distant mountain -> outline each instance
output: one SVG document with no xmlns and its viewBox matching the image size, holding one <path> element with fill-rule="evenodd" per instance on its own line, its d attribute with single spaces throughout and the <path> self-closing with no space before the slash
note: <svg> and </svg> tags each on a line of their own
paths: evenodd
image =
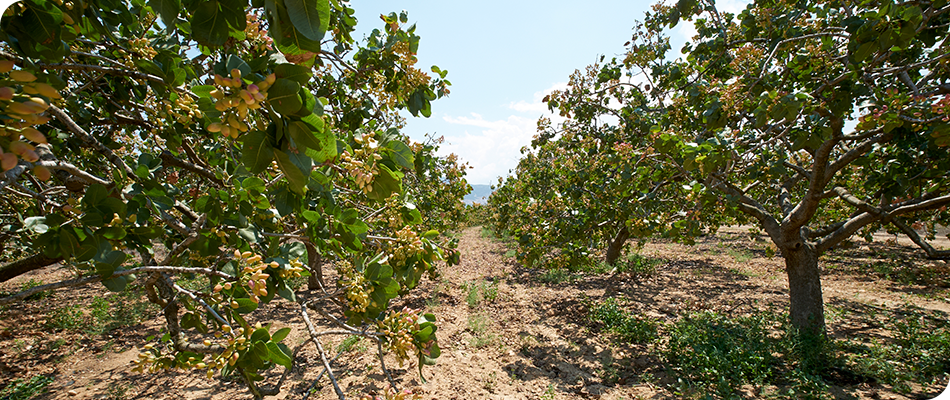
<svg viewBox="0 0 950 400">
<path fill-rule="evenodd" d="M 478 203 L 482 204 L 486 204 L 488 198 L 492 192 L 491 185 L 481 184 L 472 184 L 473 191 L 465 196 L 462 200 L 467 204 Z"/>
</svg>

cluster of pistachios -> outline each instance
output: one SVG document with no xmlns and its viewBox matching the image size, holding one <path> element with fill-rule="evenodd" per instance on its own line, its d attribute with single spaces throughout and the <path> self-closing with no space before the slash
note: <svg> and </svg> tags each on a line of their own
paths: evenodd
<svg viewBox="0 0 950 400">
<path fill-rule="evenodd" d="M 365 312 L 371 303 L 370 298 L 370 284 L 360 272 L 356 271 L 352 264 L 345 261 L 341 261 L 335 264 L 340 275 L 339 284 L 344 290 L 347 300 L 349 300 L 349 308 L 354 311 L 360 313 Z"/>
<path fill-rule="evenodd" d="M 358 135 L 353 139 L 361 148 L 354 149 L 352 155 L 348 152 L 343 152 L 340 157 L 341 164 L 353 177 L 359 189 L 365 193 L 370 193 L 373 189 L 372 184 L 376 176 L 379 172 L 376 162 L 382 158 L 378 151 L 378 144 L 374 137 L 374 132 L 362 135 Z"/>
<path fill-rule="evenodd" d="M 214 82 L 218 87 L 209 93 L 215 100 L 215 109 L 222 112 L 221 121 L 209 124 L 206 129 L 210 132 L 220 132 L 226 137 L 237 138 L 240 134 L 249 130 L 249 126 L 245 121 L 249 111 L 261 108 L 261 104 L 267 97 L 267 90 L 276 80 L 276 75 L 272 73 L 262 81 L 245 86 L 241 71 L 237 69 L 232 69 L 229 77 L 223 77 L 215 73 Z"/>
<path fill-rule="evenodd" d="M 396 237 L 399 241 L 391 247 L 390 265 L 394 265 L 393 262 L 394 260 L 396 265 L 400 264 L 409 258 L 423 251 L 423 244 L 418 234 L 408 226 L 406 226 L 396 232 Z"/>
<path fill-rule="evenodd" d="M 401 368 L 405 360 L 409 359 L 410 355 L 416 356 L 416 347 L 413 340 L 412 332 L 418 329 L 417 323 L 419 311 L 407 307 L 398 312 L 390 312 L 383 321 L 378 323 L 380 332 L 384 334 L 386 338 L 386 345 L 395 355 Z"/>
<path fill-rule="evenodd" d="M 33 126 L 47 123 L 51 118 L 43 115 L 49 107 L 48 101 L 61 98 L 59 92 L 47 83 L 37 82 L 37 77 L 28 71 L 20 70 L 13 70 L 14 62 L 9 60 L 0 60 L 0 73 L 8 73 L 8 79 L 0 79 L 0 116 L 6 117 L 0 123 L 0 137 L 5 137 L 8 141 L 5 150 L 0 146 L 0 167 L 4 171 L 12 169 L 20 159 L 29 162 L 35 162 L 39 160 L 34 144 L 47 144 L 46 137 Z M 49 170 L 42 166 L 34 166 L 34 175 L 41 180 L 48 180 L 51 175 Z"/>
</svg>

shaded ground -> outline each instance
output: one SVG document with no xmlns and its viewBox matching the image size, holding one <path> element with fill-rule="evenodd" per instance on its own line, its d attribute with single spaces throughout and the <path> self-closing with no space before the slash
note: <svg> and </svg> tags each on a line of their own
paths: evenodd
<svg viewBox="0 0 950 400">
<path fill-rule="evenodd" d="M 513 260 L 505 244 L 482 236 L 479 228 L 469 228 L 461 235 L 462 264 L 443 270 L 441 279 L 423 284 L 416 297 L 404 300 L 405 305 L 431 310 L 438 319 L 438 337 L 442 352 L 437 365 L 423 370 L 428 381 L 423 384 L 413 362 L 400 368 L 392 358 L 386 360 L 399 383 L 432 399 L 579 399 L 676 398 L 668 372 L 654 345 L 626 343 L 601 331 L 587 316 L 591 306 L 608 298 L 621 299 L 628 312 L 670 324 L 689 312 L 711 310 L 726 315 L 744 315 L 767 311 L 781 312 L 787 308 L 787 286 L 780 258 L 770 256 L 767 243 L 738 229 L 727 229 L 690 247 L 671 243 L 650 243 L 639 252 L 644 256 L 662 260 L 651 275 L 553 273 L 520 267 Z M 101 333 L 51 328 L 50 321 L 69 300 L 114 296 L 92 287 L 64 291 L 0 311 L 0 384 L 42 375 L 54 378 L 41 399 L 62 398 L 74 393 L 73 398 L 210 399 L 250 399 L 237 383 L 205 379 L 198 373 L 140 375 L 129 372 L 129 364 L 146 336 L 162 334 L 153 308 L 141 324 Z M 950 310 L 949 271 L 945 262 L 921 261 L 915 250 L 894 244 L 875 243 L 870 246 L 857 244 L 848 250 L 836 250 L 823 259 L 823 283 L 829 331 L 836 338 L 862 337 L 887 339 L 887 318 L 907 312 L 945 321 Z M 324 344 L 340 354 L 334 363 L 344 390 L 353 397 L 385 388 L 385 379 L 375 362 L 375 348 L 365 341 L 349 341 L 341 347 L 343 336 Z M 834 398 L 912 399 L 934 397 L 946 384 L 910 383 L 910 390 L 899 394 L 891 386 L 843 377 L 830 389 Z M 316 352 L 303 351 L 280 398 L 301 399 L 321 370 Z M 284 302 L 266 317 L 296 328 L 286 341 L 292 347 L 303 339 L 301 325 L 291 303 Z M 8 292 L 32 278 L 49 282 L 68 275 L 64 270 L 22 277 L 1 287 Z M 336 399 L 325 377 L 315 385 L 311 399 Z M 750 386 L 744 395 L 755 398 L 761 391 Z"/>
</svg>

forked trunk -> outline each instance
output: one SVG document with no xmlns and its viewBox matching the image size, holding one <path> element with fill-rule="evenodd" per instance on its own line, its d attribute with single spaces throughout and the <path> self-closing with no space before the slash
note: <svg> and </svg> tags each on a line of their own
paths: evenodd
<svg viewBox="0 0 950 400">
<path fill-rule="evenodd" d="M 624 225 L 617 233 L 608 246 L 605 258 L 605 262 L 610 265 L 614 265 L 621 254 L 623 247 L 630 235 L 626 227 Z"/>
<path fill-rule="evenodd" d="M 812 245 L 804 244 L 795 249 L 783 249 L 789 286 L 791 324 L 801 333 L 819 336 L 823 336 L 825 332 L 825 324 L 823 312 L 823 302 L 818 263 L 818 254 Z"/>
</svg>

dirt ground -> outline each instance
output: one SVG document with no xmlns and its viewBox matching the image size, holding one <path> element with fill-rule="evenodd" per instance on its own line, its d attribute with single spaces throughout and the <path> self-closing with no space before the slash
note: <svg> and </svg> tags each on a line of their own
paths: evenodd
<svg viewBox="0 0 950 400">
<path fill-rule="evenodd" d="M 437 334 L 442 353 L 437 365 L 423 369 L 424 384 L 413 362 L 400 368 L 390 354 L 386 362 L 400 386 L 425 394 L 424 399 L 582 399 L 677 398 L 665 385 L 669 381 L 660 359 L 647 345 L 624 344 L 598 333 L 586 316 L 591 301 L 620 296 L 630 301 L 633 312 L 670 322 L 689 311 L 713 310 L 733 316 L 764 310 L 781 311 L 787 307 L 787 285 L 780 257 L 770 256 L 769 244 L 739 228 L 725 229 L 690 246 L 661 242 L 647 244 L 639 254 L 664 260 L 653 275 L 643 278 L 614 274 L 580 275 L 558 282 L 542 281 L 544 272 L 518 266 L 504 243 L 484 237 L 478 227 L 461 232 L 462 264 L 443 269 L 441 278 L 422 284 L 416 295 L 397 304 L 426 309 L 436 315 L 439 329 Z M 42 375 L 53 379 L 39 399 L 251 399 L 238 382 L 204 378 L 202 372 L 143 375 L 130 372 L 130 364 L 147 337 L 162 335 L 156 308 L 141 324 L 96 335 L 47 328 L 52 309 L 67 304 L 87 304 L 99 297 L 113 296 L 100 286 L 61 290 L 49 297 L 9 306 L 0 311 L 0 386 Z M 830 335 L 838 338 L 875 329 L 874 321 L 848 316 L 899 310 L 910 305 L 945 321 L 950 313 L 950 269 L 945 262 L 920 260 L 920 252 L 882 234 L 880 241 L 831 252 L 822 259 L 824 297 Z M 363 341 L 352 343 L 332 363 L 348 399 L 381 390 L 388 385 L 375 360 L 375 347 Z M 314 383 L 323 368 L 312 346 L 300 352 L 287 382 L 277 399 L 301 399 L 312 389 L 311 399 L 336 399 L 326 377 Z M 912 394 L 904 396 L 885 386 L 858 383 L 831 387 L 835 398 L 909 399 L 935 397 L 944 387 L 912 385 Z M 282 300 L 261 317 L 295 329 L 285 341 L 292 348 L 303 341 L 305 329 L 294 304 Z M 69 277 L 68 271 L 56 269 L 31 273 L 0 285 L 8 294 L 31 279 L 50 282 Z M 344 337 L 327 338 L 324 345 L 335 356 Z M 913 264 L 918 275 L 904 276 L 901 265 Z M 284 369 L 278 366 L 269 377 L 270 382 Z M 868 273 L 869 264 L 881 266 Z"/>
</svg>

